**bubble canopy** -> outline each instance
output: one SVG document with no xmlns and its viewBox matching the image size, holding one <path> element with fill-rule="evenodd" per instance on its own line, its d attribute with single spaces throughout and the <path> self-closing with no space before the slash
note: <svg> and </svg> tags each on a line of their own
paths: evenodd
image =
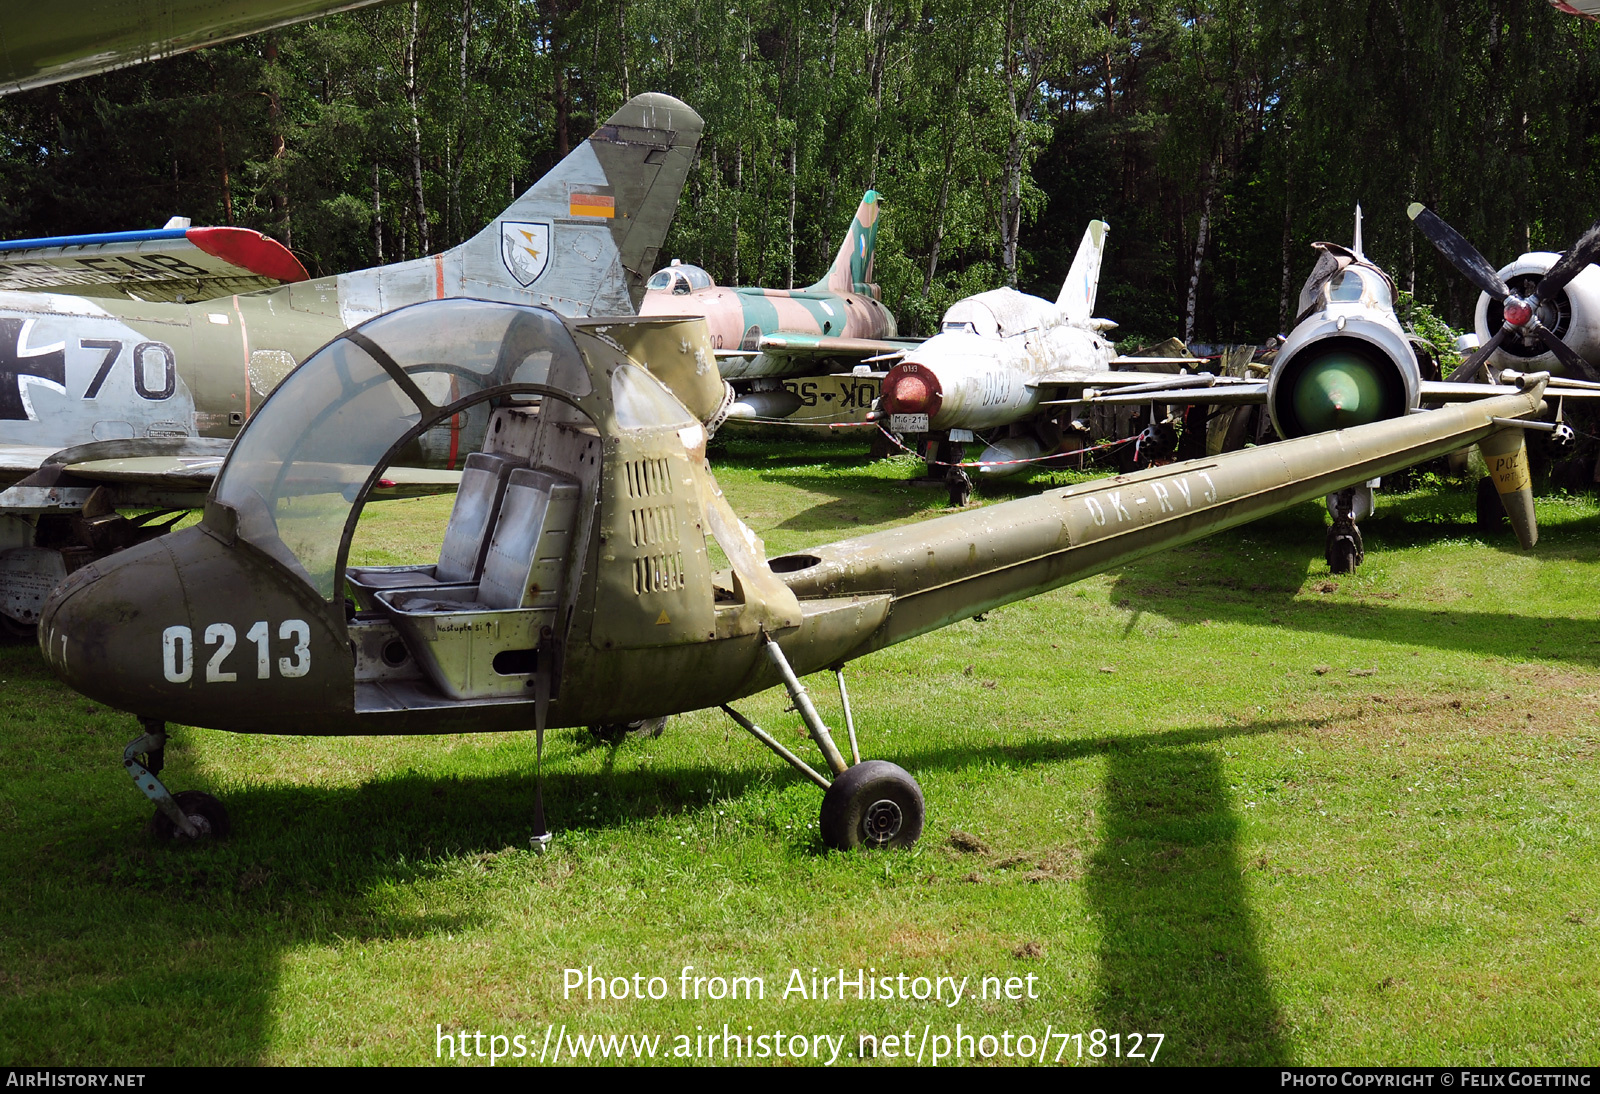
<svg viewBox="0 0 1600 1094">
<path fill-rule="evenodd" d="M 501 396 L 552 395 L 600 418 L 590 375 L 571 332 L 557 315 L 545 309 L 472 300 L 445 300 L 417 304 L 383 315 L 342 334 L 302 363 L 275 390 L 239 435 L 215 488 L 214 498 L 237 512 L 237 534 L 289 568 L 329 600 L 338 592 L 338 561 L 344 528 L 367 485 L 405 442 L 469 404 Z"/>
</svg>

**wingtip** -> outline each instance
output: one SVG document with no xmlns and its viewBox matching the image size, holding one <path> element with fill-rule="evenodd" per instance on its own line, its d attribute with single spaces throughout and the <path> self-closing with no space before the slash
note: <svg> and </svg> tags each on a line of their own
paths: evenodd
<svg viewBox="0 0 1600 1094">
<path fill-rule="evenodd" d="M 1414 220 L 1425 210 L 1425 206 L 1419 202 L 1413 202 L 1407 208 L 1407 212 L 1408 218 Z"/>
</svg>

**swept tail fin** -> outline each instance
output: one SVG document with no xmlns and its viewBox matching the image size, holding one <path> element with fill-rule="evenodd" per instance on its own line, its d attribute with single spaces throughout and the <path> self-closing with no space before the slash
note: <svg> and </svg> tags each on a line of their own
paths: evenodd
<svg viewBox="0 0 1600 1094">
<path fill-rule="evenodd" d="M 1095 220 L 1088 225 L 1057 300 L 1057 304 L 1068 321 L 1086 321 L 1092 317 L 1106 237 L 1110 227 L 1105 221 Z"/>
<path fill-rule="evenodd" d="M 702 118 L 686 104 L 664 94 L 642 94 L 628 101 L 590 136 L 471 239 L 444 253 L 340 276 L 340 311 L 349 325 L 401 305 L 429 299 L 462 296 L 547 305 L 568 316 L 634 314 L 679 201 L 703 127 Z"/>
<path fill-rule="evenodd" d="M 879 207 L 878 192 L 869 190 L 863 196 L 850 227 L 827 274 L 810 288 L 840 293 L 874 294 L 872 282 Z"/>
</svg>

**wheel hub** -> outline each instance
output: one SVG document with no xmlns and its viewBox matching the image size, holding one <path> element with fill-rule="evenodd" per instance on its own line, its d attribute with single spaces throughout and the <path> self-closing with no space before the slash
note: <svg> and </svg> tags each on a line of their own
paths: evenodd
<svg viewBox="0 0 1600 1094">
<path fill-rule="evenodd" d="M 880 845 L 890 842 L 899 832 L 903 823 L 903 814 L 899 804 L 889 799 L 879 799 L 868 806 L 863 815 L 862 826 L 866 841 Z"/>
</svg>

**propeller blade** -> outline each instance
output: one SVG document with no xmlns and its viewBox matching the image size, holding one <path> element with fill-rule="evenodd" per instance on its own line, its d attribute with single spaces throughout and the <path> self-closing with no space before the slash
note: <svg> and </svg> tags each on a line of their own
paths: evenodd
<svg viewBox="0 0 1600 1094">
<path fill-rule="evenodd" d="M 1451 382 L 1474 382 L 1480 368 L 1500 345 L 1510 336 L 1514 328 L 1503 324 L 1499 331 L 1486 343 L 1466 359 L 1462 363 L 1447 379 Z"/>
<path fill-rule="evenodd" d="M 1538 335 L 1543 343 L 1567 369 L 1569 375 L 1588 380 L 1600 379 L 1588 363 L 1550 330 L 1540 327 Z"/>
<path fill-rule="evenodd" d="M 1453 266 L 1474 285 L 1498 300 L 1508 295 L 1510 290 L 1497 271 L 1465 238 L 1441 218 L 1420 203 L 1412 203 L 1406 212 L 1416 225 Z"/>
<path fill-rule="evenodd" d="M 1539 299 L 1549 299 L 1587 265 L 1600 259 L 1600 221 L 1596 221 L 1544 276 L 1535 291 Z"/>
</svg>

